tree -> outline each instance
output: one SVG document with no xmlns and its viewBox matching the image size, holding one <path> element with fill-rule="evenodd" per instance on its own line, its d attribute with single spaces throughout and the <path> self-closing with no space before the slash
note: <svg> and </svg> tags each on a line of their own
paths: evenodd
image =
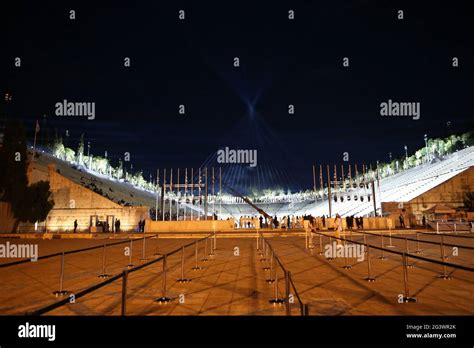
<svg viewBox="0 0 474 348">
<path fill-rule="evenodd" d="M 77 151 L 77 162 L 79 165 L 83 165 L 84 149 L 84 134 L 81 134 L 81 135 Z"/>
<path fill-rule="evenodd" d="M 15 213 L 15 217 L 19 220 L 17 221 L 34 223 L 38 221 L 44 221 L 54 205 L 54 201 L 51 199 L 50 184 L 46 181 L 39 181 L 27 187 L 23 196 L 15 202 L 16 206 L 12 206 L 12 209 Z"/>
<path fill-rule="evenodd" d="M 465 207 L 467 211 L 472 212 L 470 211 L 474 211 L 474 192 L 467 192 L 464 201 L 464 207 Z"/>
<path fill-rule="evenodd" d="M 43 221 L 55 203 L 50 199 L 51 195 L 48 182 L 41 181 L 28 186 L 27 167 L 27 148 L 25 132 L 21 124 L 17 123 L 10 123 L 6 126 L 3 145 L 0 149 L 0 163 L 2 163 L 2 169 L 0 172 L 0 200 L 10 204 L 13 214 L 16 219 L 12 232 L 15 232 L 20 221 L 24 222 L 28 221 L 30 222 Z"/>
<path fill-rule="evenodd" d="M 0 170 L 0 201 L 11 202 L 17 198 L 18 194 L 22 193 L 28 183 L 27 174 L 27 149 L 25 132 L 23 126 L 17 122 L 10 122 L 6 124 L 3 145 L 0 149 L 0 163 L 2 163 L 2 170 Z"/>
</svg>

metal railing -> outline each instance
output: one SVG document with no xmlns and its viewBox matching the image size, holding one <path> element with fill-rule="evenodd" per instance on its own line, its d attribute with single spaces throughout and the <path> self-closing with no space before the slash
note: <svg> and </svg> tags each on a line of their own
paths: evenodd
<svg viewBox="0 0 474 348">
<path fill-rule="evenodd" d="M 286 313 L 287 317 L 291 315 L 291 310 L 290 287 L 292 287 L 295 295 L 299 303 L 301 316 L 305 316 L 309 315 L 309 305 L 303 302 L 295 285 L 291 276 L 291 272 L 286 269 L 280 258 L 276 253 L 273 248 L 261 232 L 257 232 L 257 250 L 262 257 L 260 261 L 269 263 L 271 267 L 265 267 L 262 269 L 270 271 L 270 275 L 267 281 L 269 284 L 273 284 L 273 298 L 269 300 L 270 303 L 275 304 L 285 304 Z M 278 286 L 279 284 L 278 271 L 276 266 L 275 268 L 275 261 L 281 269 L 284 275 L 285 283 L 285 298 L 280 298 Z"/>
<path fill-rule="evenodd" d="M 451 231 L 455 233 L 461 232 L 466 232 L 471 233 L 472 226 L 471 226 L 470 222 L 466 221 L 453 221 L 433 220 L 429 220 L 428 222 L 427 220 L 427 225 L 431 227 L 432 229 L 436 230 L 436 233 L 444 233 L 449 232 Z M 444 226 L 445 228 L 442 227 Z"/>
<path fill-rule="evenodd" d="M 64 257 L 66 255 L 78 253 L 93 250 L 116 245 L 128 243 L 132 243 L 133 241 L 149 239 L 150 238 L 154 238 L 159 235 L 155 234 L 151 236 L 146 236 L 132 239 L 130 238 L 122 241 L 104 244 L 85 248 L 78 249 L 67 251 L 59 252 L 37 257 L 37 261 L 46 259 L 58 256 Z M 0 264 L 0 268 L 3 268 L 31 262 L 31 259 L 23 259 L 21 260 L 5 263 Z"/>
<path fill-rule="evenodd" d="M 199 242 L 204 241 L 212 237 L 216 238 L 215 232 L 214 235 L 209 235 L 203 238 L 196 240 L 178 248 L 155 259 L 143 263 L 137 266 L 129 264 L 121 273 L 111 276 L 105 274 L 105 270 L 103 267 L 103 274 L 99 277 L 108 279 L 101 282 L 74 293 L 74 301 L 86 295 L 102 288 L 110 284 L 122 278 L 121 308 L 121 315 L 126 315 L 127 295 L 128 275 L 163 260 L 162 283 L 162 296 L 156 299 L 157 302 L 169 302 L 172 300 L 167 297 L 167 288 L 166 284 L 167 276 L 167 258 L 181 251 L 182 252 L 181 261 L 181 278 L 177 281 L 184 280 L 188 281 L 190 280 L 184 277 L 184 253 L 185 249 L 195 244 L 195 252 L 196 266 L 198 265 L 197 260 L 198 256 L 198 246 Z M 58 301 L 35 310 L 29 311 L 27 315 L 41 315 L 70 303 L 70 299 L 67 297 Z M 68 293 L 67 291 L 62 289 L 62 280 L 60 280 L 60 289 L 57 293 L 62 296 Z M 216 243 L 211 241 L 211 251 L 215 250 Z M 65 253 L 57 253 L 62 255 Z M 192 270 L 196 270 L 194 266 Z M 91 248 L 85 248 L 89 250 Z M 62 256 L 62 262 L 64 260 Z M 199 267 L 198 269 L 203 269 Z"/>
<path fill-rule="evenodd" d="M 409 238 L 405 237 L 389 235 L 390 244 L 391 246 L 391 239 L 405 240 L 406 252 L 409 253 L 408 246 L 408 241 L 416 242 L 417 248 L 416 253 L 421 253 L 422 251 L 419 246 L 421 242 L 422 243 L 440 246 L 440 248 L 448 247 L 452 247 L 465 249 L 470 250 L 474 250 L 474 247 L 462 245 L 447 243 L 444 242 L 445 234 L 440 234 L 441 241 L 439 243 L 434 241 L 422 240 L 419 239 L 419 234 L 423 234 L 420 232 L 416 232 L 416 239 Z M 384 235 L 371 232 L 361 231 L 357 231 L 365 235 L 369 235 L 381 237 Z"/>
<path fill-rule="evenodd" d="M 389 253 L 401 256 L 401 265 L 403 269 L 403 275 L 404 293 L 402 298 L 403 302 L 416 302 L 416 298 L 411 296 L 410 297 L 409 286 L 408 269 L 413 266 L 407 262 L 409 258 L 427 262 L 437 264 L 442 266 L 442 273 L 437 277 L 444 279 L 449 279 L 452 277 L 446 271 L 446 267 L 449 267 L 470 272 L 474 272 L 474 268 L 451 263 L 444 261 L 446 258 L 443 244 L 432 242 L 429 244 L 435 244 L 440 245 L 440 257 L 442 261 L 435 260 L 417 255 L 409 253 L 408 246 L 409 245 L 405 244 L 405 251 L 397 251 L 384 247 L 383 235 L 364 232 L 364 236 L 368 234 L 382 237 L 381 238 L 381 246 L 379 246 L 368 244 L 365 237 L 363 242 L 353 240 L 342 237 L 338 237 L 315 231 L 313 233 L 320 235 L 320 250 L 319 254 L 323 256 L 321 237 L 328 237 L 331 243 L 332 239 L 339 240 L 345 244 L 345 242 L 349 242 L 367 247 L 367 255 L 366 259 L 367 267 L 367 278 L 363 278 L 369 282 L 374 282 L 376 278 L 372 277 L 371 266 L 371 249 L 379 250 L 382 251 L 382 255 L 379 259 L 384 259 L 384 253 Z M 407 243 L 407 239 L 402 237 L 393 237 L 391 238 L 404 239 Z"/>
<path fill-rule="evenodd" d="M 447 237 L 460 238 L 470 239 L 474 239 L 474 236 L 472 235 L 467 235 L 453 234 L 443 233 L 443 234 L 431 232 L 425 232 L 417 231 L 416 233 L 424 235 L 439 236 L 437 237 L 444 235 Z"/>
</svg>

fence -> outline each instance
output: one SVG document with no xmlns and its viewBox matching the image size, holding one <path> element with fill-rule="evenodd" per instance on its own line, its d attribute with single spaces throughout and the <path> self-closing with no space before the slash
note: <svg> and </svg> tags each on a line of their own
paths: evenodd
<svg viewBox="0 0 474 348">
<path fill-rule="evenodd" d="M 257 250 L 262 257 L 260 261 L 270 263 L 270 267 L 265 267 L 262 269 L 270 271 L 270 276 L 267 282 L 273 285 L 273 290 L 274 296 L 269 302 L 273 304 L 285 304 L 287 317 L 291 315 L 290 288 L 291 286 L 299 303 L 301 315 L 305 316 L 309 315 L 309 304 L 304 304 L 298 292 L 292 279 L 291 272 L 286 269 L 278 256 L 270 244 L 266 239 L 261 232 L 257 232 Z M 282 270 L 285 281 L 285 298 L 280 298 L 278 286 L 279 281 L 278 274 L 278 270 L 275 266 L 275 261 Z M 268 258 L 270 252 L 270 261 Z"/>
<path fill-rule="evenodd" d="M 161 302 L 169 302 L 171 299 L 167 297 L 166 291 L 167 265 L 166 261 L 168 257 L 182 251 L 182 259 L 183 260 L 185 249 L 193 245 L 196 245 L 195 251 L 196 255 L 196 261 L 197 263 L 198 243 L 200 242 L 209 239 L 211 235 L 205 237 L 180 247 L 155 259 L 145 262 L 141 265 L 135 266 L 129 263 L 128 268 L 124 270 L 120 273 L 112 276 L 102 277 L 107 279 L 101 282 L 88 287 L 74 294 L 75 300 L 93 292 L 120 279 L 122 280 L 121 307 L 121 315 L 126 315 L 127 295 L 128 275 L 163 260 L 162 285 L 162 296 L 155 301 Z M 49 312 L 55 309 L 70 303 L 70 298 L 64 298 L 64 299 L 32 311 L 26 313 L 29 315 L 41 315 Z M 68 292 L 64 290 L 63 291 L 61 283 L 58 291 L 58 295 L 63 295 Z M 181 264 L 182 269 L 181 270 L 182 280 L 186 279 L 184 276 L 184 262 L 182 261 Z M 73 252 L 79 252 L 85 250 L 90 250 L 91 248 L 81 249 Z M 55 256 L 58 254 L 63 255 L 66 253 L 58 253 L 54 255 L 47 255 L 50 257 Z M 214 248 L 215 243 L 211 244 L 211 248 Z M 141 239 L 150 238 L 151 237 L 145 237 Z M 64 259 L 62 255 L 62 265 Z M 63 267 L 61 267 L 61 272 L 63 272 Z M 105 271 L 103 271 L 104 276 Z"/>
<path fill-rule="evenodd" d="M 427 225 L 431 227 L 434 230 L 436 230 L 436 233 L 452 232 L 457 233 L 461 231 L 462 232 L 471 232 L 473 231 L 473 227 L 471 223 L 466 221 L 454 221 L 434 220 L 429 220 L 431 221 L 427 221 Z"/>
<path fill-rule="evenodd" d="M 451 244 L 444 244 L 443 238 L 440 244 L 430 241 L 420 241 L 418 238 L 414 240 L 402 237 L 390 236 L 390 238 L 402 239 L 405 240 L 405 251 L 396 251 L 384 246 L 384 235 L 360 231 L 357 232 L 363 233 L 364 238 L 363 242 L 352 240 L 352 233 L 349 240 L 344 237 L 338 237 L 319 232 L 311 232 L 320 236 L 320 250 L 319 254 L 323 255 L 321 237 L 328 237 L 331 244 L 333 239 L 340 240 L 345 247 L 345 242 L 349 242 L 367 247 L 367 254 L 366 258 L 367 268 L 367 278 L 363 278 L 369 282 L 373 282 L 376 279 L 372 276 L 371 259 L 371 249 L 380 250 L 382 253 L 381 259 L 385 258 L 385 253 L 395 254 L 401 256 L 401 261 L 403 280 L 403 302 L 415 302 L 418 300 L 414 297 L 410 296 L 409 285 L 408 268 L 410 268 L 414 265 L 408 263 L 408 258 L 427 262 L 443 266 L 442 267 L 442 273 L 437 277 L 444 279 L 451 279 L 450 275 L 446 272 L 446 267 L 449 267 L 470 272 L 474 272 L 474 268 L 447 262 L 445 262 L 446 257 L 444 249 L 444 246 L 456 246 Z M 409 253 L 408 244 L 408 240 L 413 241 L 439 245 L 440 247 L 440 257 L 442 261 L 435 260 L 417 255 Z M 381 246 L 379 246 L 368 244 L 365 237 L 367 235 L 379 236 L 381 239 Z M 473 247 L 459 246 L 464 248 L 473 249 Z M 347 266 L 347 259 L 345 256 L 345 262 Z M 389 246 L 392 246 L 391 241 Z M 417 252 L 420 251 L 418 247 Z"/>
<path fill-rule="evenodd" d="M 147 236 L 135 239 L 127 239 L 123 241 L 115 242 L 96 246 L 73 250 L 64 252 L 60 252 L 46 255 L 38 257 L 37 261 L 46 259 L 58 256 L 64 257 L 66 255 L 78 253 L 97 249 L 104 248 L 121 244 L 130 243 L 136 240 L 144 240 L 150 238 L 154 238 L 158 235 L 153 235 L 151 236 Z M 32 262 L 30 259 L 25 259 L 6 263 L 0 264 L 0 268 L 4 268 L 24 263 Z"/>
</svg>

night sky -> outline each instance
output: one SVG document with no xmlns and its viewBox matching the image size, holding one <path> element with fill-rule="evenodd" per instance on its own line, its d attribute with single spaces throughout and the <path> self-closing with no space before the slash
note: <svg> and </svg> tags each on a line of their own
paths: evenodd
<svg viewBox="0 0 474 348">
<path fill-rule="evenodd" d="M 258 149 L 258 175 L 273 173 L 273 179 L 261 179 L 269 185 L 279 182 L 294 189 L 310 188 L 312 184 L 311 163 L 342 163 L 342 152 L 350 152 L 350 163 L 365 163 L 388 160 L 390 151 L 395 157 L 404 155 L 404 144 L 412 151 L 424 145 L 423 135 L 442 137 L 449 132 L 461 132 L 472 129 L 474 106 L 472 92 L 474 78 L 473 13 L 465 1 L 323 1 L 252 1 L 115 1 L 86 4 L 81 1 L 30 2 L 11 1 L 2 5 L 0 17 L 2 25 L 2 45 L 0 59 L 0 88 L 13 94 L 11 109 L 6 111 L 2 100 L 2 121 L 6 116 L 24 120 L 31 140 L 36 119 L 53 134 L 55 127 L 64 140 L 66 129 L 70 134 L 66 144 L 75 150 L 81 134 L 91 143 L 91 152 L 101 156 L 106 149 L 114 165 L 124 152 L 130 152 L 134 169 L 143 168 L 146 178 L 158 168 L 197 167 L 212 160 L 220 147 Z M 421 118 L 380 116 L 380 103 L 389 100 L 421 103 Z M 55 103 L 65 100 L 76 102 L 96 102 L 96 118 L 55 116 Z M 288 10 L 295 10 L 295 20 L 288 20 Z M 452 57 L 459 57 L 459 67 L 452 67 Z M 178 113 L 179 104 L 185 104 L 185 116 Z M 185 9 L 185 20 L 178 20 L 178 12 Z M 124 67 L 124 57 L 131 58 L 131 67 Z M 76 20 L 69 20 L 70 10 L 76 10 Z M 350 67 L 343 67 L 343 57 L 349 57 Z M 288 114 L 288 104 L 294 104 L 295 114 Z M 404 20 L 397 19 L 399 9 L 404 10 Z M 15 67 L 15 57 L 21 57 L 21 67 Z M 240 67 L 234 67 L 234 57 L 240 57 Z"/>
</svg>

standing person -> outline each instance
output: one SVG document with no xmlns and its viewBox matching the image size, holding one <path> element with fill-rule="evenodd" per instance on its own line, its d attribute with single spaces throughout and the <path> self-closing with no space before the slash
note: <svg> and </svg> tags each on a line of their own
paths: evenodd
<svg viewBox="0 0 474 348">
<path fill-rule="evenodd" d="M 119 219 L 116 219 L 114 224 L 115 226 L 114 232 L 119 232 L 119 228 L 120 224 Z"/>
<path fill-rule="evenodd" d="M 326 226 L 326 222 L 325 215 L 323 215 L 322 218 L 322 223 L 324 229 Z"/>
<path fill-rule="evenodd" d="M 142 227 L 141 232 L 145 233 L 144 232 L 145 228 L 145 222 L 146 222 L 144 218 L 142 222 Z"/>
<path fill-rule="evenodd" d="M 403 215 L 401 213 L 399 216 L 400 227 L 403 228 L 405 228 L 405 224 Z"/>
<path fill-rule="evenodd" d="M 426 219 L 424 215 L 422 218 L 422 225 L 425 229 L 426 225 Z"/>
<path fill-rule="evenodd" d="M 359 217 L 359 228 L 362 229 L 363 229 L 363 216 Z"/>
<path fill-rule="evenodd" d="M 140 219 L 138 223 L 138 232 L 141 232 L 142 220 Z"/>
<path fill-rule="evenodd" d="M 340 238 L 342 229 L 342 220 L 339 214 L 336 214 L 336 217 L 334 223 L 334 229 L 336 238 Z M 342 243 L 341 242 L 340 239 L 336 239 L 338 245 Z"/>
<path fill-rule="evenodd" d="M 77 218 L 74 222 L 74 232 L 75 234 L 78 226 Z"/>
<path fill-rule="evenodd" d="M 352 232 L 354 224 L 354 215 L 350 216 L 350 218 L 349 222 L 350 222 L 349 228 Z"/>
<path fill-rule="evenodd" d="M 260 214 L 259 221 L 260 225 L 260 229 L 263 228 L 263 218 Z"/>
</svg>

